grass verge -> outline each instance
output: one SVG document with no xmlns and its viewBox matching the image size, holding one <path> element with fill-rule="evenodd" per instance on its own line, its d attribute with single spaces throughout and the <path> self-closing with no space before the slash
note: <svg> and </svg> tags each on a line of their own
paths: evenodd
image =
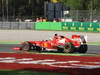
<svg viewBox="0 0 100 75">
<path fill-rule="evenodd" d="M 61 73 L 49 72 L 40 72 L 28 70 L 13 70 L 15 71 L 11 70 L 0 70 L 0 75 L 67 75 L 69 74 Z"/>
<path fill-rule="evenodd" d="M 0 44 L 19 44 L 24 41 L 0 41 Z M 100 45 L 100 42 L 88 42 L 89 45 Z"/>
<path fill-rule="evenodd" d="M 89 45 L 100 45 L 100 42 L 88 42 Z"/>
</svg>

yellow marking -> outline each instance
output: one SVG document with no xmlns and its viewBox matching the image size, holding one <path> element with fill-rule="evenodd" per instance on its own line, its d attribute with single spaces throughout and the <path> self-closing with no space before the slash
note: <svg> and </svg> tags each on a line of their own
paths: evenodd
<svg viewBox="0 0 100 75">
<path fill-rule="evenodd" d="M 95 29 L 98 31 L 100 31 L 100 28 Z"/>
<path fill-rule="evenodd" d="M 76 27 L 71 27 L 72 30 L 76 30 Z"/>
<path fill-rule="evenodd" d="M 89 31 L 93 31 L 95 29 L 93 28 L 88 28 Z"/>
<path fill-rule="evenodd" d="M 83 30 L 82 31 L 86 29 L 82 27 L 79 27 L 79 30 Z"/>
<path fill-rule="evenodd" d="M 68 27 L 63 27 L 63 29 L 68 29 Z"/>
<path fill-rule="evenodd" d="M 61 0 L 51 0 L 51 2 L 56 3 L 60 1 Z"/>
</svg>

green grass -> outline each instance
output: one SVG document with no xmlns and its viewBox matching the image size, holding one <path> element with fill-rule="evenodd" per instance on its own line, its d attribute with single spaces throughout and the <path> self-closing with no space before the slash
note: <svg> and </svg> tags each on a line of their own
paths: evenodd
<svg viewBox="0 0 100 75">
<path fill-rule="evenodd" d="M 61 73 L 49 72 L 40 72 L 28 70 L 13 70 L 15 71 L 11 70 L 0 70 L 0 75 L 69 75 L 65 73 Z"/>
<path fill-rule="evenodd" d="M 0 41 L 0 44 L 17 44 L 21 43 L 21 41 Z"/>
<path fill-rule="evenodd" d="M 93 45 L 100 45 L 100 42 L 88 42 L 88 44 Z"/>
<path fill-rule="evenodd" d="M 0 44 L 19 44 L 23 41 L 0 41 Z M 100 45 L 100 42 L 88 42 L 89 45 Z"/>
<path fill-rule="evenodd" d="M 88 54 L 86 54 L 74 53 L 41 53 L 41 54 L 54 55 L 58 55 L 71 56 L 83 56 Z"/>
</svg>

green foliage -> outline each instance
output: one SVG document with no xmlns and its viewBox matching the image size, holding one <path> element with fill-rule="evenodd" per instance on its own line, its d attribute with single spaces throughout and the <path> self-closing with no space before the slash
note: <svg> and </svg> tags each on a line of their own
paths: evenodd
<svg viewBox="0 0 100 75">
<path fill-rule="evenodd" d="M 96 10 L 100 10 L 100 0 L 61 0 L 62 3 L 68 6 L 73 10 L 73 9 L 78 10 L 92 10 L 90 9 Z"/>
<path fill-rule="evenodd" d="M 65 3 L 63 4 L 69 6 L 72 10 L 75 9 L 76 10 L 80 9 L 82 4 L 81 5 L 82 1 L 83 0 L 63 0 L 62 3 Z"/>
<path fill-rule="evenodd" d="M 6 15 L 7 7 L 8 7 L 9 12 L 8 15 L 11 16 L 9 15 L 14 16 L 37 16 L 35 15 L 39 16 L 43 16 L 44 10 L 44 3 L 45 1 L 49 1 L 50 0 L 0 0 L 0 7 L 1 11 L 0 12 L 0 16 L 1 16 L 4 14 L 1 12 L 5 12 L 4 15 Z M 100 10 L 100 0 L 60 0 L 61 3 L 65 5 L 70 7 L 72 11 L 73 10 Z M 8 5 L 7 6 L 7 1 L 8 1 Z"/>
<path fill-rule="evenodd" d="M 49 72 L 41 72 L 28 70 L 21 70 L 9 71 L 10 70 L 6 71 L 7 70 L 3 71 L 0 71 L 0 75 L 69 75 L 65 73 L 61 73 Z"/>
</svg>

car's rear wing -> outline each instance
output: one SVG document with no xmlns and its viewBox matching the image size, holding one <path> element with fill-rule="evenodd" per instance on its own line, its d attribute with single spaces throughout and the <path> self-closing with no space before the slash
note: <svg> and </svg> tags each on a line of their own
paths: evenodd
<svg viewBox="0 0 100 75">
<path fill-rule="evenodd" d="M 86 44 L 87 42 L 87 34 L 86 36 L 82 35 L 72 35 L 72 39 L 76 40 L 81 42 L 81 44 Z"/>
</svg>

